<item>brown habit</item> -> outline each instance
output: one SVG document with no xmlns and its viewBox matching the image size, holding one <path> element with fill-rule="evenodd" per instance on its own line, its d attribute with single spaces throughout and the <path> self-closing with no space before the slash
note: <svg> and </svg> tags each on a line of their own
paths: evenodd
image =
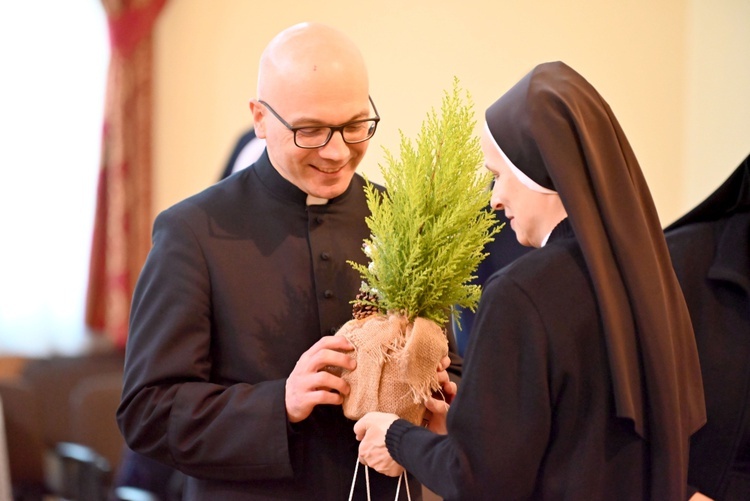
<svg viewBox="0 0 750 501">
<path fill-rule="evenodd" d="M 487 110 L 486 119 L 493 137 L 512 162 L 538 184 L 559 192 L 594 284 L 598 307 L 602 315 L 617 415 L 632 420 L 636 432 L 650 443 L 651 499 L 679 499 L 684 498 L 689 436 L 705 423 L 705 409 L 697 354 L 688 312 L 672 267 L 656 210 L 637 160 L 611 109 L 595 89 L 581 76 L 562 62 L 540 64 Z"/>
</svg>

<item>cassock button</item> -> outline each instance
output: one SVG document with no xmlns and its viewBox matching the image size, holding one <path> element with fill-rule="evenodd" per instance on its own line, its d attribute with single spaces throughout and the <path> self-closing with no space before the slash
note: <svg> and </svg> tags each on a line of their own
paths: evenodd
<svg viewBox="0 0 750 501">
<path fill-rule="evenodd" d="M 330 254 L 326 252 L 322 252 L 320 256 L 322 260 L 329 260 L 330 256 Z"/>
<path fill-rule="evenodd" d="M 325 290 L 324 293 L 324 297 L 326 298 L 330 298 L 334 296 L 333 291 L 329 290 Z"/>
<path fill-rule="evenodd" d="M 332 327 L 332 328 L 329 329 L 329 331 L 331 335 L 335 335 L 337 333 L 337 329 Z"/>
<path fill-rule="evenodd" d="M 315 220 L 318 224 L 322 224 L 323 222 L 324 221 L 322 216 L 316 216 Z"/>
</svg>

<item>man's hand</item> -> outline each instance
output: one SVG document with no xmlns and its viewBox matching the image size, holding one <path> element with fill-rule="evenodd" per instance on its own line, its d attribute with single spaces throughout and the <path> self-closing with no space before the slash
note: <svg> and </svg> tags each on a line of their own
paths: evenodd
<svg viewBox="0 0 750 501">
<path fill-rule="evenodd" d="M 298 361 L 286 382 L 285 402 L 288 419 L 292 424 L 306 419 L 316 405 L 323 404 L 341 405 L 343 401 L 343 395 L 347 395 L 350 390 L 349 385 L 341 378 L 324 370 L 328 366 L 352 370 L 356 367 L 356 361 L 344 352 L 350 351 L 354 348 L 347 339 L 341 336 L 327 336 L 322 338 L 303 354 Z"/>
<path fill-rule="evenodd" d="M 385 436 L 388 429 L 393 422 L 398 419 L 398 415 L 378 412 L 369 412 L 355 424 L 354 429 L 357 440 L 361 441 L 359 448 L 359 459 L 361 463 L 372 468 L 381 473 L 393 477 L 398 477 L 405 470 L 392 459 L 385 444 Z"/>
<path fill-rule="evenodd" d="M 450 359 L 447 355 L 442 360 L 437 370 L 437 377 L 441 387 L 440 391 L 434 393 L 432 397 L 425 402 L 426 411 L 423 420 L 423 425 L 432 432 L 440 434 L 447 434 L 447 429 L 446 423 L 447 415 L 451 403 L 457 392 L 457 384 L 449 380 L 449 376 L 446 370 L 450 363 Z"/>
</svg>

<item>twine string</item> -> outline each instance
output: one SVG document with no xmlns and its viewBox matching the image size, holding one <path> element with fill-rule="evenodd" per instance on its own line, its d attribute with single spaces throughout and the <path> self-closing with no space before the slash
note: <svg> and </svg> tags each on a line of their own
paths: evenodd
<svg viewBox="0 0 750 501">
<path fill-rule="evenodd" d="M 398 501 L 400 492 L 401 483 L 403 478 L 406 488 L 407 500 L 411 501 L 410 490 L 405 470 L 399 476 L 396 490 L 395 501 Z M 357 459 L 349 495 L 348 501 L 352 501 L 353 499 L 354 488 L 355 488 L 360 461 Z M 367 500 L 371 501 L 369 474 L 369 467 L 365 464 L 365 472 L 366 486 Z"/>
</svg>

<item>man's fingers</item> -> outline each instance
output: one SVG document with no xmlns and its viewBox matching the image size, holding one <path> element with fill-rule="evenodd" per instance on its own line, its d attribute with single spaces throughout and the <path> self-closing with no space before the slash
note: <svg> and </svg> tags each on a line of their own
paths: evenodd
<svg viewBox="0 0 750 501">
<path fill-rule="evenodd" d="M 317 390 L 308 393 L 308 396 L 314 405 L 342 405 L 344 397 L 338 393 L 325 390 Z"/>
<path fill-rule="evenodd" d="M 447 401 L 450 401 L 456 395 L 457 391 L 457 384 L 452 381 L 448 381 L 442 386 L 442 390 Z"/>
<path fill-rule="evenodd" d="M 311 362 L 311 371 L 319 371 L 331 366 L 336 367 L 340 367 L 349 370 L 354 370 L 356 367 L 356 360 L 345 353 L 331 350 L 322 350 L 314 355 L 313 359 Z"/>
<path fill-rule="evenodd" d="M 333 390 L 343 395 L 348 395 L 350 391 L 350 386 L 345 380 L 337 376 L 324 371 L 322 371 L 314 374 L 309 377 L 308 386 L 309 384 L 308 390 Z"/>
<path fill-rule="evenodd" d="M 321 404 L 342 405 L 344 396 L 350 393 L 349 384 L 340 377 L 325 370 L 330 366 L 353 370 L 356 366 L 356 361 L 346 353 L 354 349 L 350 342 L 342 336 L 325 336 L 319 340 L 300 357 L 286 382 L 285 393 L 285 400 L 288 419 L 292 422 L 298 422 L 307 418 L 315 406 Z"/>
<path fill-rule="evenodd" d="M 339 367 L 350 370 L 356 369 L 356 361 L 346 353 L 351 352 L 354 348 L 348 340 L 342 336 L 326 336 L 314 344 L 300 359 L 298 363 L 298 368 L 310 372 L 316 372 L 330 366 Z"/>
<path fill-rule="evenodd" d="M 437 373 L 437 380 L 440 386 L 440 391 L 435 393 L 437 398 L 442 398 L 450 402 L 457 392 L 457 384 L 450 380 L 447 372 L 443 371 Z"/>
<path fill-rule="evenodd" d="M 425 406 L 427 410 L 434 414 L 442 414 L 446 413 L 449 408 L 449 404 L 442 400 L 434 398 L 430 398 L 425 402 Z"/>
<path fill-rule="evenodd" d="M 317 392 L 324 392 L 345 395 L 350 394 L 350 386 L 346 381 L 339 377 L 324 371 L 322 371 L 305 376 L 297 377 L 293 381 L 288 379 L 287 390 L 291 395 L 308 400 L 312 400 L 317 403 L 318 398 L 313 398 L 308 394 L 317 394 Z"/>
<path fill-rule="evenodd" d="M 440 371 L 444 371 L 445 370 L 450 366 L 451 360 L 449 356 L 444 356 L 441 360 L 438 370 Z"/>
<path fill-rule="evenodd" d="M 324 349 L 348 351 L 354 349 L 354 346 L 350 343 L 348 339 L 343 336 L 324 336 L 314 343 L 310 349 L 310 351 Z"/>
<path fill-rule="evenodd" d="M 437 380 L 441 387 L 445 385 L 450 382 L 450 379 L 448 373 L 444 371 L 443 371 L 436 373 Z"/>
</svg>

